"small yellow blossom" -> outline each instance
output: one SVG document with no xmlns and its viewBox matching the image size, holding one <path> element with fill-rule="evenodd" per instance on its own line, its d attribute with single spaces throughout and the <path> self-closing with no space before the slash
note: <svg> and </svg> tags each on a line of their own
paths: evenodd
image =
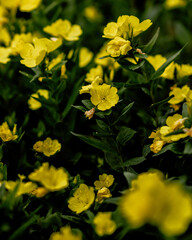
<svg viewBox="0 0 192 240">
<path fill-rule="evenodd" d="M 101 65 L 96 66 L 98 67 L 92 68 L 90 70 L 86 75 L 85 81 L 91 83 L 94 81 L 95 81 L 96 77 L 99 77 L 99 81 L 100 79 L 99 83 L 102 83 L 103 82 L 102 77 L 103 79 L 103 70 L 101 66 Z"/>
<path fill-rule="evenodd" d="M 42 107 L 41 101 L 40 103 L 38 100 L 34 99 L 35 98 L 39 98 L 39 94 L 41 97 L 45 97 L 43 98 L 48 99 L 49 97 L 49 91 L 45 89 L 40 89 L 35 93 L 31 94 L 31 95 L 28 101 L 29 107 L 32 110 L 36 110 Z"/>
<path fill-rule="evenodd" d="M 126 55 L 128 51 L 130 51 L 132 49 L 131 44 L 132 43 L 128 40 L 126 40 L 120 37 L 115 37 L 114 39 L 109 42 L 108 41 L 107 48 L 107 53 L 111 55 L 113 57 L 119 57 L 121 55 Z"/>
<path fill-rule="evenodd" d="M 162 126 L 160 129 L 160 134 L 162 135 L 162 139 L 168 142 L 175 141 L 177 141 L 188 136 L 187 135 L 186 133 L 175 134 L 177 135 L 165 136 L 168 134 L 176 130 L 183 128 L 184 126 L 183 124 L 186 119 L 187 118 L 182 118 L 182 115 L 178 114 L 174 114 L 173 116 L 169 116 L 166 120 L 166 122 L 167 126 Z"/>
<path fill-rule="evenodd" d="M 27 1 L 29 0 L 8 0 L 10 1 L 1 0 L 0 3 L 5 7 L 9 9 L 14 9 L 19 8 L 20 11 L 25 12 L 30 12 L 35 9 L 39 6 L 42 0 L 33 0 Z"/>
<path fill-rule="evenodd" d="M 96 200 L 96 202 L 101 203 L 102 203 L 104 199 L 112 197 L 112 195 L 110 191 L 107 187 L 102 187 L 102 188 L 98 190 Z"/>
<path fill-rule="evenodd" d="M 117 104 L 119 100 L 119 95 L 118 97 L 117 91 L 118 91 L 116 87 L 111 87 L 110 85 L 104 84 L 103 85 L 99 85 L 93 88 L 92 87 L 90 91 L 91 97 L 91 101 L 99 110 L 104 111 L 109 109 Z"/>
<path fill-rule="evenodd" d="M 96 180 L 94 183 L 95 189 L 98 190 L 102 189 L 103 187 L 107 187 L 107 188 L 111 186 L 113 184 L 114 180 L 114 179 L 113 175 L 101 174 L 103 175 L 99 175 L 99 180 Z"/>
<path fill-rule="evenodd" d="M 93 218 L 93 222 L 95 226 L 95 230 L 98 236 L 110 235 L 114 233 L 117 227 L 115 222 L 111 219 L 112 213 L 110 212 L 98 212 L 94 219 Z"/>
<path fill-rule="evenodd" d="M 142 226 L 147 223 L 152 225 L 157 226 L 162 233 L 167 236 L 174 236 L 183 234 L 187 229 L 192 220 L 192 208 L 191 195 L 185 191 L 182 187 L 179 182 L 164 182 L 162 172 L 156 171 L 139 174 L 137 179 L 133 180 L 131 184 L 132 186 L 122 197 L 120 204 L 120 209 L 123 215 L 129 224 L 133 228 L 137 228 Z"/>
<path fill-rule="evenodd" d="M 79 66 L 80 68 L 84 67 L 89 64 L 93 57 L 93 52 L 91 52 L 88 48 L 84 47 L 82 47 L 79 52 Z"/>
<path fill-rule="evenodd" d="M 7 122 L 3 122 L 1 126 L 0 124 L 0 137 L 3 142 L 12 141 L 16 140 L 18 137 L 18 135 L 16 135 L 16 124 L 14 124 L 14 127 L 12 132 L 9 127 Z"/>
<path fill-rule="evenodd" d="M 39 152 L 42 152 L 45 156 L 50 157 L 50 156 L 55 154 L 56 152 L 61 150 L 61 144 L 56 139 L 52 140 L 51 138 L 47 137 L 44 141 L 40 141 L 36 142 L 33 146 L 33 149 Z"/>
<path fill-rule="evenodd" d="M 99 85 L 99 83 L 103 82 L 103 81 L 98 75 L 91 83 L 91 84 L 83 86 L 82 87 L 79 92 L 81 94 L 86 93 L 90 93 L 91 89 L 94 88 Z"/>
<path fill-rule="evenodd" d="M 170 91 L 169 96 L 173 95 L 175 96 L 171 98 L 168 102 L 168 103 L 173 104 L 178 104 L 184 101 L 185 100 L 190 102 L 191 100 L 192 102 L 192 90 L 190 90 L 190 88 L 186 85 L 185 84 L 182 88 L 176 87 L 172 89 L 174 90 Z"/>
<path fill-rule="evenodd" d="M 68 41 L 75 41 L 79 40 L 79 38 L 82 34 L 82 30 L 80 26 L 75 24 L 76 25 L 72 25 L 70 21 L 69 20 L 65 20 L 59 19 L 57 21 L 48 26 L 44 27 L 43 31 L 44 30 L 47 34 L 48 33 L 53 36 L 60 37 L 61 37 Z"/>
<path fill-rule="evenodd" d="M 32 192 L 33 190 L 37 188 L 37 185 L 36 184 L 29 181 L 29 182 L 13 181 L 6 181 L 4 182 L 5 184 L 5 188 L 10 191 L 12 191 L 16 188 L 17 184 L 19 185 L 16 193 L 16 196 L 19 196 L 24 194 L 28 194 Z"/>
<path fill-rule="evenodd" d="M 103 37 L 106 38 L 112 39 L 116 37 L 121 37 L 127 40 L 133 37 L 135 37 L 144 31 L 145 31 L 150 27 L 152 23 L 151 20 L 147 19 L 140 23 L 139 19 L 138 18 L 134 16 L 122 15 L 123 16 L 119 16 L 117 20 L 117 23 L 113 22 L 108 23 L 107 25 L 104 29 L 104 33 Z"/>
<path fill-rule="evenodd" d="M 154 153 L 158 153 L 162 148 L 166 142 L 162 140 L 157 140 L 153 141 L 153 142 L 150 146 L 150 150 Z"/>
<path fill-rule="evenodd" d="M 187 3 L 186 0 L 166 0 L 164 6 L 165 4 L 165 8 L 167 9 L 171 9 L 176 8 L 185 7 Z"/>
<path fill-rule="evenodd" d="M 63 168 L 59 168 L 57 169 L 53 166 L 49 166 L 49 164 L 50 163 L 46 162 L 42 164 L 42 166 L 37 169 L 33 172 L 28 175 L 30 176 L 28 176 L 30 180 L 39 182 L 49 191 L 53 192 L 54 191 L 58 191 L 67 188 L 69 184 L 68 179 L 68 175 L 64 169 Z"/>
<path fill-rule="evenodd" d="M 50 240 L 82 240 L 82 238 L 81 234 L 77 233 L 79 234 L 74 233 L 71 228 L 70 226 L 64 226 L 66 227 L 62 227 L 60 230 L 60 232 L 56 232 L 52 233 L 49 239 Z"/>
<path fill-rule="evenodd" d="M 184 64 L 178 65 L 180 64 L 175 64 L 177 72 L 177 78 L 179 78 L 179 79 L 184 77 L 192 75 L 192 66 L 188 64 Z"/>
<path fill-rule="evenodd" d="M 68 205 L 69 209 L 78 214 L 90 208 L 90 207 L 94 201 L 95 197 L 94 188 L 92 187 L 88 187 L 88 186 L 84 184 L 80 184 L 79 188 L 73 193 L 73 197 L 71 197 L 68 201 Z"/>
</svg>

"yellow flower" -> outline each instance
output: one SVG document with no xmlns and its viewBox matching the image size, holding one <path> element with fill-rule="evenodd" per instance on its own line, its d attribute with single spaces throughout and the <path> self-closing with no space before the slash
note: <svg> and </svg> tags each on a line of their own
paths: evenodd
<svg viewBox="0 0 192 240">
<path fill-rule="evenodd" d="M 169 94 L 170 96 L 173 95 L 175 96 L 169 100 L 168 103 L 173 104 L 178 104 L 184 101 L 185 100 L 190 102 L 191 100 L 192 102 L 192 90 L 190 90 L 190 88 L 186 85 L 185 85 L 181 88 L 177 87 L 173 88 L 173 89 Z"/>
<path fill-rule="evenodd" d="M 28 194 L 32 192 L 33 190 L 37 188 L 37 185 L 36 184 L 29 181 L 30 182 L 14 181 L 16 182 L 12 181 L 7 181 L 3 182 L 5 183 L 5 188 L 9 190 L 9 191 L 13 191 L 17 185 L 18 184 L 19 184 L 16 194 L 16 196 L 19 196 L 24 194 Z"/>
<path fill-rule="evenodd" d="M 103 70 L 101 66 L 101 65 L 96 66 L 98 67 L 92 68 L 90 70 L 86 75 L 85 81 L 90 82 L 88 83 L 93 83 L 91 82 L 95 81 L 96 77 L 99 77 L 99 81 L 100 79 L 99 83 L 102 83 L 103 82 L 102 77 L 103 79 Z"/>
<path fill-rule="evenodd" d="M 49 192 L 46 188 L 42 187 L 38 187 L 32 191 L 31 194 L 36 196 L 38 198 L 42 198 L 43 197 Z"/>
<path fill-rule="evenodd" d="M 103 175 L 99 175 L 99 180 L 96 180 L 94 183 L 95 189 L 98 190 L 104 188 L 102 187 L 107 187 L 107 188 L 111 186 L 113 184 L 114 180 L 114 179 L 113 175 L 101 174 Z"/>
<path fill-rule="evenodd" d="M 78 234 L 73 233 L 73 232 L 70 226 L 64 226 L 66 227 L 62 227 L 60 230 L 60 232 L 56 232 L 52 233 L 49 239 L 50 240 L 82 240 L 82 236 L 78 233 Z"/>
<path fill-rule="evenodd" d="M 36 142 L 33 146 L 33 149 L 39 152 L 42 152 L 45 156 L 50 157 L 50 156 L 55 154 L 56 152 L 61 150 L 61 144 L 57 141 L 59 140 L 52 140 L 51 138 L 47 137 L 44 141 L 40 141 Z"/>
<path fill-rule="evenodd" d="M 57 57 L 51 60 L 52 61 L 48 63 L 48 70 L 50 70 L 55 66 L 62 61 L 64 57 L 64 53 L 60 53 Z"/>
<path fill-rule="evenodd" d="M 1 126 L 0 124 L 0 138 L 1 138 L 3 142 L 12 141 L 16 140 L 18 137 L 18 135 L 16 135 L 16 124 L 14 124 L 14 127 L 12 132 L 9 127 L 7 122 L 3 122 Z"/>
<path fill-rule="evenodd" d="M 31 33 L 24 33 L 20 34 L 15 34 L 12 41 L 11 40 L 11 44 L 12 54 L 16 55 L 17 54 L 21 51 L 24 46 L 25 43 L 32 43 L 33 37 Z"/>
<path fill-rule="evenodd" d="M 138 18 L 134 16 L 122 15 L 123 16 L 119 16 L 117 20 L 117 23 L 113 22 L 108 23 L 106 27 L 104 29 L 104 33 L 103 37 L 107 38 L 112 39 L 116 37 L 121 37 L 125 39 L 129 39 L 133 37 L 135 37 L 144 31 L 148 29 L 151 25 L 151 20 L 147 19 L 140 23 L 139 19 Z"/>
<path fill-rule="evenodd" d="M 6 63 L 10 61 L 9 55 L 11 54 L 11 49 L 10 48 L 0 47 L 0 63 L 6 64 Z"/>
<path fill-rule="evenodd" d="M 15 9 L 19 7 L 19 10 L 23 12 L 30 12 L 35 9 L 40 5 L 41 1 L 42 0 L 29 0 L 31 1 L 25 0 L 10 0 L 8 1 L 2 0 L 0 1 L 3 6 L 9 9 Z"/>
<path fill-rule="evenodd" d="M 101 203 L 102 203 L 104 199 L 112 197 L 112 195 L 110 191 L 107 187 L 102 187 L 104 188 L 99 189 L 97 193 L 96 202 Z"/>
<path fill-rule="evenodd" d="M 82 87 L 79 92 L 81 94 L 86 93 L 90 93 L 90 91 L 93 87 L 94 88 L 99 85 L 99 83 L 103 82 L 103 81 L 98 75 L 95 79 L 95 80 L 92 81 L 91 84 L 83 86 Z"/>
<path fill-rule="evenodd" d="M 147 60 L 154 68 L 156 70 L 162 66 L 167 60 L 166 58 L 159 54 L 158 54 L 154 56 L 149 56 L 148 55 Z M 172 63 L 167 66 L 164 71 L 161 75 L 161 77 L 172 80 L 174 79 L 174 73 L 176 65 L 175 65 L 173 61 Z"/>
<path fill-rule="evenodd" d="M 61 39 L 56 39 L 50 40 L 45 38 L 37 39 L 39 38 L 34 38 L 33 41 L 34 45 L 33 45 L 30 43 L 24 43 L 22 48 L 20 51 L 20 56 L 24 59 L 20 61 L 20 62 L 26 66 L 31 68 L 36 66 L 40 64 L 44 58 L 46 54 L 53 51 L 60 46 L 62 42 Z"/>
<path fill-rule="evenodd" d="M 91 101 L 99 110 L 104 111 L 108 109 L 109 109 L 114 106 L 118 103 L 119 97 L 117 93 L 117 88 L 115 87 L 111 87 L 110 85 L 104 84 L 103 85 L 99 85 L 93 88 L 92 87 L 90 91 L 91 97 Z"/>
<path fill-rule="evenodd" d="M 94 219 L 93 218 L 93 222 L 95 226 L 95 230 L 98 236 L 110 235 L 114 233 L 117 227 L 115 222 L 111 219 L 112 213 L 110 212 L 98 212 Z"/>
<path fill-rule="evenodd" d="M 180 65 L 179 64 L 175 64 L 176 66 L 177 74 L 177 78 L 181 78 L 192 75 L 192 66 L 188 64 L 184 64 Z"/>
<path fill-rule="evenodd" d="M 128 51 L 130 51 L 132 49 L 131 44 L 132 43 L 128 40 L 126 40 L 120 37 L 115 37 L 114 39 L 109 42 L 108 41 L 107 48 L 107 53 L 111 55 L 113 57 L 119 57 L 121 55 L 126 55 Z"/>
<path fill-rule="evenodd" d="M 82 47 L 79 52 L 79 66 L 80 68 L 84 67 L 91 61 L 93 57 L 93 53 L 87 48 L 86 47 Z"/>
<path fill-rule="evenodd" d="M 158 171 L 157 171 L 139 174 L 137 179 L 132 181 L 132 186 L 122 197 L 120 203 L 120 208 L 123 215 L 128 222 L 132 228 L 137 228 L 142 226 L 148 223 L 152 225 L 157 226 L 162 233 L 167 236 L 173 236 L 183 234 L 187 229 L 192 219 L 192 208 L 191 195 L 183 190 L 179 182 L 165 182 L 163 179 L 162 173 Z"/>
<path fill-rule="evenodd" d="M 82 30 L 80 26 L 75 24 L 76 25 L 72 25 L 70 21 L 69 20 L 65 20 L 59 19 L 57 21 L 48 26 L 44 27 L 43 31 L 44 30 L 47 34 L 48 33 L 53 36 L 60 36 L 66 40 L 69 41 L 75 41 L 79 40 L 79 38 L 82 34 Z"/>
<path fill-rule="evenodd" d="M 165 8 L 169 9 L 178 8 L 186 6 L 187 3 L 186 0 L 166 0 L 165 3 Z"/>
<path fill-rule="evenodd" d="M 35 98 L 39 98 L 39 95 L 45 98 L 46 99 L 50 98 L 49 97 L 49 91 L 45 89 L 40 89 L 35 93 L 31 94 L 31 95 L 28 101 L 29 107 L 30 109 L 35 110 L 36 110 L 42 107 L 41 101 L 40 103 L 38 100 L 34 99 Z"/>
<path fill-rule="evenodd" d="M 162 126 L 160 129 L 161 138 L 166 141 L 169 142 L 173 141 L 177 141 L 188 136 L 187 135 L 186 133 L 175 134 L 177 135 L 165 136 L 168 134 L 176 130 L 183 128 L 184 126 L 183 124 L 186 119 L 181 117 L 183 116 L 179 114 L 174 114 L 173 116 L 169 116 L 166 120 L 166 122 L 167 126 Z"/>
<path fill-rule="evenodd" d="M 53 166 L 49 166 L 49 164 L 50 163 L 46 162 L 42 164 L 42 166 L 37 169 L 33 172 L 28 175 L 30 176 L 28 176 L 30 180 L 39 182 L 49 191 L 53 192 L 54 191 L 58 191 L 67 188 L 69 184 L 68 179 L 68 175 L 64 169 L 63 168 L 59 168 L 57 169 Z"/>
<path fill-rule="evenodd" d="M 38 7 L 39 7 L 39 4 L 40 6 L 42 0 L 29 0 L 31 1 L 25 0 L 20 0 L 20 3 L 19 10 L 23 12 L 30 12 Z"/>
<path fill-rule="evenodd" d="M 92 187 L 88 187 L 88 186 L 84 184 L 80 184 L 79 188 L 73 193 L 73 197 L 71 197 L 68 201 L 68 205 L 69 209 L 78 214 L 86 210 L 91 206 L 94 201 L 95 197 L 94 188 Z"/>
<path fill-rule="evenodd" d="M 8 22 L 8 20 L 7 16 L 8 12 L 6 8 L 3 6 L 2 5 L 0 1 L 0 27 L 4 25 L 4 24 Z"/>
</svg>

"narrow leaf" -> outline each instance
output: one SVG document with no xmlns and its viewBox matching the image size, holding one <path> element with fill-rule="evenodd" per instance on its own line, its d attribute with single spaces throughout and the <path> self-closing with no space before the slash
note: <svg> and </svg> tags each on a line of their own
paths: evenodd
<svg viewBox="0 0 192 240">
<path fill-rule="evenodd" d="M 134 104 L 134 102 L 131 103 L 125 107 L 122 111 L 120 115 L 115 122 L 114 121 L 112 125 L 114 125 L 119 121 L 121 117 L 125 115 L 132 107 Z"/>
<path fill-rule="evenodd" d="M 146 44 L 143 50 L 144 53 L 149 53 L 152 49 L 156 42 L 159 35 L 160 29 L 159 27 L 156 32 L 149 42 Z"/>
<path fill-rule="evenodd" d="M 141 163 L 146 160 L 146 158 L 142 156 L 140 157 L 138 157 L 132 158 L 124 162 L 123 166 L 127 167 L 140 164 Z"/>
<path fill-rule="evenodd" d="M 128 128 L 124 126 L 120 128 L 119 134 L 118 134 L 116 139 L 118 143 L 122 146 L 124 146 L 127 142 L 128 141 L 135 135 L 136 131 L 130 128 Z"/>
</svg>

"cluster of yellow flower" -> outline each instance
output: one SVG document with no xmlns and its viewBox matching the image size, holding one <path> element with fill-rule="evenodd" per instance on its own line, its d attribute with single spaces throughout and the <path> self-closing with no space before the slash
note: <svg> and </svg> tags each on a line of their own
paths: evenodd
<svg viewBox="0 0 192 240">
<path fill-rule="evenodd" d="M 141 173 L 137 178 L 131 182 L 131 187 L 122 197 L 120 203 L 120 209 L 125 218 L 128 222 L 132 228 L 137 228 L 142 226 L 148 223 L 155 226 L 165 235 L 169 237 L 183 234 L 187 229 L 192 219 L 192 201 L 191 195 L 183 189 L 179 182 L 175 181 L 169 182 L 164 180 L 162 172 L 156 171 L 150 171 L 152 172 Z"/>
<path fill-rule="evenodd" d="M 106 27 L 104 29 L 104 33 L 103 37 L 106 38 L 113 39 L 107 43 L 107 52 L 110 56 L 114 57 L 118 57 L 121 55 L 127 55 L 128 51 L 132 50 L 131 42 L 133 38 L 137 36 L 144 31 L 145 31 L 150 27 L 152 23 L 151 20 L 147 19 L 140 23 L 139 19 L 138 18 L 134 16 L 123 15 L 118 17 L 117 22 L 112 22 L 108 23 Z"/>
<path fill-rule="evenodd" d="M 191 128 L 186 128 L 184 125 L 185 120 L 187 120 L 186 116 L 183 119 L 182 115 L 176 113 L 172 116 L 169 116 L 166 120 L 166 126 L 163 126 L 157 129 L 156 131 L 152 132 L 149 138 L 153 138 L 153 142 L 150 147 L 151 151 L 155 153 L 158 153 L 166 143 L 170 143 L 173 142 L 178 141 L 183 138 L 185 138 L 189 136 L 191 137 Z M 168 95 L 173 96 L 169 101 L 168 101 L 175 110 L 179 110 L 179 108 L 178 104 L 185 102 L 187 105 L 189 114 L 191 114 L 192 100 L 192 90 L 186 85 L 180 88 L 175 86 L 172 89 Z M 182 132 L 178 134 L 167 136 L 169 134 L 177 130 L 183 130 L 183 134 Z"/>
</svg>

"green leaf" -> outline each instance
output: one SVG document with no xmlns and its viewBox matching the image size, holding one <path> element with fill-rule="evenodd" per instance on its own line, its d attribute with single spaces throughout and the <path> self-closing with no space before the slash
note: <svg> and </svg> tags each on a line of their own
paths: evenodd
<svg viewBox="0 0 192 240">
<path fill-rule="evenodd" d="M 109 128 L 107 124 L 103 121 L 99 119 L 96 119 L 96 122 L 98 126 L 101 130 L 106 131 L 108 132 L 109 130 Z"/>
<path fill-rule="evenodd" d="M 190 141 L 189 141 L 185 144 L 184 151 L 183 153 L 189 155 L 191 155 L 192 153 L 192 142 Z"/>
<path fill-rule="evenodd" d="M 161 76 L 161 75 L 169 64 L 175 60 L 180 54 L 184 48 L 185 46 L 177 52 L 175 54 L 168 58 L 168 59 L 162 66 L 161 64 L 161 68 L 160 66 L 155 73 L 151 76 L 151 80 L 154 80 Z"/>
<path fill-rule="evenodd" d="M 150 146 L 152 144 L 147 144 L 149 145 L 145 145 L 143 148 L 142 153 L 145 158 L 151 151 Z"/>
<path fill-rule="evenodd" d="M 74 133 L 75 132 L 71 132 L 73 135 L 79 138 L 90 145 L 101 150 L 105 152 L 109 152 L 116 153 L 115 149 L 116 150 L 117 149 L 112 148 L 111 146 L 106 143 L 105 143 L 102 141 L 92 137 Z"/>
<path fill-rule="evenodd" d="M 88 109 L 90 110 L 91 109 L 94 107 L 95 107 L 90 100 L 82 100 L 82 104 Z"/>
<path fill-rule="evenodd" d="M 79 217 L 68 215 L 61 215 L 61 219 L 62 218 L 69 221 L 73 222 L 78 223 L 82 221 L 83 220 Z"/>
<path fill-rule="evenodd" d="M 83 112 L 85 112 L 87 109 L 82 106 L 78 106 L 72 105 L 73 107 Z"/>
<path fill-rule="evenodd" d="M 174 97 L 174 95 L 173 95 L 169 96 L 169 97 L 165 99 L 155 103 L 150 106 L 150 107 L 154 107 L 160 105 L 161 105 L 168 102 L 170 99 Z"/>
<path fill-rule="evenodd" d="M 127 142 L 128 141 L 135 135 L 136 131 L 130 128 L 123 126 L 121 127 L 116 139 L 118 143 L 122 146 L 124 146 Z"/>
<path fill-rule="evenodd" d="M 129 61 L 123 60 L 118 61 L 118 62 L 123 68 L 127 70 L 131 70 L 134 71 L 138 69 L 142 66 L 143 66 L 143 65 L 145 62 L 144 58 L 143 60 L 141 60 L 136 64 L 130 63 Z"/>
<path fill-rule="evenodd" d="M 119 197 L 112 197 L 114 198 L 109 198 L 103 201 L 106 203 L 108 203 L 118 205 L 121 198 Z"/>
<path fill-rule="evenodd" d="M 112 125 L 115 125 L 121 118 L 123 116 L 131 109 L 134 104 L 134 102 L 131 102 L 130 104 L 125 107 L 122 111 L 120 115 L 115 122 L 114 121 Z"/>
<path fill-rule="evenodd" d="M 140 164 L 141 163 L 146 160 L 146 158 L 142 156 L 140 157 L 138 157 L 132 158 L 128 160 L 123 163 L 123 166 L 127 167 Z"/>
<path fill-rule="evenodd" d="M 127 181 L 129 186 L 131 185 L 131 181 L 137 178 L 137 174 L 133 172 L 127 171 L 122 173 L 124 174 L 124 175 Z"/>
<path fill-rule="evenodd" d="M 111 168 L 117 171 L 121 169 L 123 164 L 122 159 L 118 154 L 111 152 L 105 152 L 105 159 L 107 163 L 108 163 Z"/>
<path fill-rule="evenodd" d="M 67 102 L 67 104 L 63 112 L 62 113 L 62 121 L 65 118 L 71 109 L 79 94 L 79 89 L 82 82 L 83 78 L 80 78 L 79 81 L 78 80 L 76 84 L 75 84 L 70 96 Z"/>
<path fill-rule="evenodd" d="M 148 54 L 152 49 L 156 42 L 158 38 L 160 30 L 160 28 L 158 28 L 156 32 L 149 42 L 147 43 L 143 49 L 143 52 Z"/>
<path fill-rule="evenodd" d="M 171 143 L 167 145 L 161 149 L 162 150 L 157 153 L 153 155 L 153 157 L 158 156 L 168 151 L 170 151 L 176 154 L 182 154 L 181 150 L 180 152 L 178 148 L 179 147 L 177 143 Z"/>
</svg>

